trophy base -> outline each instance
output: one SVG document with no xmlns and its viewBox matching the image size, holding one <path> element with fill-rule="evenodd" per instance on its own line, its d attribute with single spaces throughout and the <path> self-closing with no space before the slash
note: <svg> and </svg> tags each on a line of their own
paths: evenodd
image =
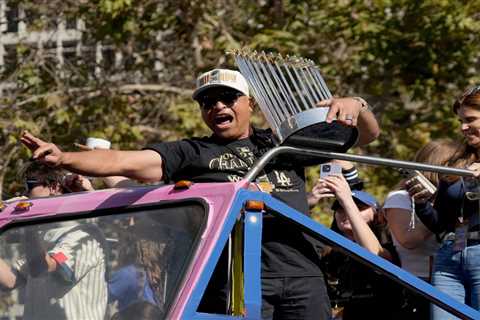
<svg viewBox="0 0 480 320">
<path fill-rule="evenodd" d="M 330 123 L 325 122 L 326 116 L 328 112 L 328 108 L 316 108 L 296 114 L 285 121 L 281 124 L 278 136 L 284 137 L 280 144 L 286 146 L 290 146 L 317 150 L 337 152 L 345 152 L 357 142 L 358 138 L 358 131 L 356 127 L 349 127 L 334 121 Z M 328 159 L 306 156 L 294 156 L 296 161 L 301 161 L 302 164 L 306 162 L 310 165 L 320 164 L 327 161 Z"/>
</svg>

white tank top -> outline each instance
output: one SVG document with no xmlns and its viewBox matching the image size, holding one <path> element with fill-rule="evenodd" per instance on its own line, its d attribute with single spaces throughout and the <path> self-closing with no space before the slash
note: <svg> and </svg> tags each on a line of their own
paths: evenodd
<svg viewBox="0 0 480 320">
<path fill-rule="evenodd" d="M 430 266 L 430 256 L 434 256 L 439 247 L 438 243 L 433 235 L 416 248 L 412 249 L 408 249 L 401 246 L 401 245 L 392 233 L 392 238 L 400 259 L 402 266 L 402 268 L 419 277 L 424 278 L 429 278 Z M 392 208 L 409 210 L 401 214 L 411 215 L 412 205 L 411 199 L 407 191 L 403 190 L 399 190 L 388 193 L 383 208 L 385 209 Z M 415 226 L 424 225 L 415 214 Z"/>
</svg>

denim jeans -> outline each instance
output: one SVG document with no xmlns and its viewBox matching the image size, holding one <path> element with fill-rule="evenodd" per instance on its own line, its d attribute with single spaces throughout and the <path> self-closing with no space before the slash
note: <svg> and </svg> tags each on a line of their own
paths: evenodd
<svg viewBox="0 0 480 320">
<path fill-rule="evenodd" d="M 450 295 L 454 299 L 460 302 L 468 305 L 475 309 L 480 310 L 480 244 L 468 246 L 462 251 L 453 251 L 454 240 L 446 240 L 442 245 L 437 254 L 434 269 L 432 280 L 432 284 L 438 289 L 443 292 Z M 432 320 L 454 319 L 458 319 L 436 305 L 432 305 Z"/>
</svg>

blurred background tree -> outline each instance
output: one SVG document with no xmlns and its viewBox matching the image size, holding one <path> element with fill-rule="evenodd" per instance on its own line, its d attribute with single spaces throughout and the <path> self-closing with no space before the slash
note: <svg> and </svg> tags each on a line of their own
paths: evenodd
<svg viewBox="0 0 480 320">
<path fill-rule="evenodd" d="M 149 141 L 170 140 L 188 136 L 209 134 L 202 123 L 196 106 L 190 98 L 196 76 L 212 67 L 235 67 L 234 60 L 224 52 L 241 47 L 297 55 L 313 59 L 319 66 L 332 92 L 338 96 L 357 95 L 366 98 L 372 105 L 382 128 L 381 138 L 368 146 L 351 151 L 355 153 L 410 160 L 418 148 L 432 139 L 443 137 L 458 137 L 459 129 L 451 110 L 452 101 L 468 86 L 479 82 L 480 54 L 480 1 L 416 0 L 343 0 L 339 1 L 271 0 L 174 0 L 98 0 L 94 1 L 50 0 L 23 1 L 0 0 L 10 8 L 20 7 L 23 15 L 17 14 L 18 21 L 26 24 L 25 36 L 32 32 L 44 30 L 56 30 L 69 21 L 76 21 L 81 41 L 74 54 L 53 54 L 53 45 L 45 38 L 41 45 L 20 41 L 6 57 L 0 76 L 1 84 L 13 84 L 0 97 L 0 142 L 2 154 L 0 161 L 0 184 L 4 199 L 23 191 L 16 174 L 29 156 L 18 143 L 19 132 L 26 129 L 45 139 L 54 141 L 66 150 L 73 150 L 73 142 L 83 142 L 88 135 L 112 140 L 114 148 L 140 148 Z M 362 176 L 367 183 L 367 190 L 382 198 L 400 178 L 394 169 L 360 166 Z M 310 185 L 318 175 L 316 167 L 308 170 Z M 259 114 L 255 123 L 265 125 Z M 3 27 L 2 38 L 9 34 Z M 4 18 L 0 25 L 8 23 Z"/>
</svg>

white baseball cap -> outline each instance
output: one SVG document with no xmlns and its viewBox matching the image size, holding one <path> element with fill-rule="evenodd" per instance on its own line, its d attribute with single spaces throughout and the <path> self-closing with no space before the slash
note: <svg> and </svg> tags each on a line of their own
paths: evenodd
<svg viewBox="0 0 480 320">
<path fill-rule="evenodd" d="M 196 89 L 191 97 L 196 100 L 199 94 L 207 89 L 214 87 L 227 87 L 232 88 L 239 91 L 249 97 L 249 89 L 248 84 L 246 80 L 240 72 L 234 70 L 226 69 L 214 69 L 201 75 L 197 78 L 196 85 Z"/>
</svg>

